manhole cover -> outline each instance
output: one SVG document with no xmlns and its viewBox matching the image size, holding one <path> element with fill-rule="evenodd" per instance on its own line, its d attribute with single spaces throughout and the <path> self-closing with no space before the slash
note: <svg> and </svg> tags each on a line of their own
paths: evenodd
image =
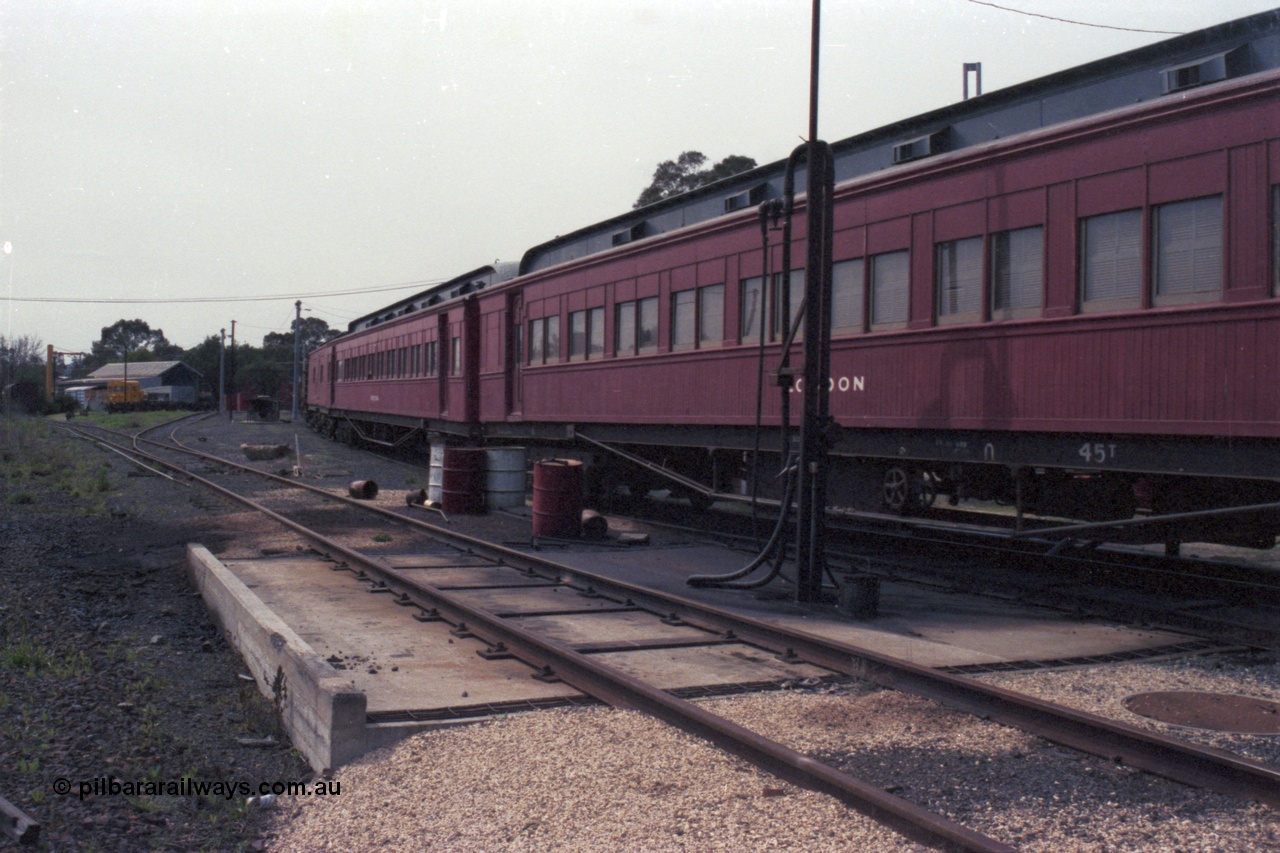
<svg viewBox="0 0 1280 853">
<path fill-rule="evenodd" d="M 1264 699 L 1233 694 L 1183 691 L 1166 691 L 1136 694 L 1125 699 L 1123 705 L 1133 713 L 1170 724 L 1225 732 L 1255 734 L 1280 734 L 1280 703 Z"/>
</svg>

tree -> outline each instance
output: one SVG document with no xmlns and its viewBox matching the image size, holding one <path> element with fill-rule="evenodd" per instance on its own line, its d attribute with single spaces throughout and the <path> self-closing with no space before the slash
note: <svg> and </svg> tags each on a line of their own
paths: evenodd
<svg viewBox="0 0 1280 853">
<path fill-rule="evenodd" d="M 228 391 L 246 391 L 253 394 L 275 398 L 279 396 L 282 386 L 289 381 L 291 374 L 291 362 L 281 362 L 277 357 L 279 353 L 246 345 L 242 345 L 238 356 L 240 360 L 236 376 L 234 389 L 229 387 Z"/>
<path fill-rule="evenodd" d="M 39 339 L 27 335 L 9 339 L 0 334 L 0 385 L 8 384 L 17 381 L 38 381 L 43 388 L 44 379 L 45 347 Z"/>
<path fill-rule="evenodd" d="M 640 195 L 632 208 L 639 208 L 694 189 L 721 179 L 755 168 L 757 164 L 753 158 L 732 154 L 708 168 L 703 168 L 707 158 L 699 151 L 685 151 L 675 160 L 663 161 L 655 170 L 652 183 Z"/>
<path fill-rule="evenodd" d="M 181 357 L 182 362 L 202 375 L 202 386 L 216 395 L 219 389 L 220 365 L 222 343 L 220 335 L 210 335 L 199 344 L 186 350 Z"/>
<path fill-rule="evenodd" d="M 315 317 L 305 317 L 300 320 L 300 334 L 302 351 L 304 355 L 322 344 L 327 342 L 338 335 L 341 331 L 333 329 L 323 319 Z M 294 334 L 292 330 L 284 333 L 271 332 L 264 336 L 263 349 L 283 349 L 292 353 L 294 346 Z"/>
<path fill-rule="evenodd" d="M 91 363 L 87 369 L 92 370 L 112 362 L 127 360 L 132 361 L 150 361 L 175 359 L 181 355 L 182 350 L 168 341 L 160 329 L 153 329 L 142 319 L 122 320 L 102 329 L 100 339 L 91 345 L 92 355 L 86 361 Z"/>
</svg>

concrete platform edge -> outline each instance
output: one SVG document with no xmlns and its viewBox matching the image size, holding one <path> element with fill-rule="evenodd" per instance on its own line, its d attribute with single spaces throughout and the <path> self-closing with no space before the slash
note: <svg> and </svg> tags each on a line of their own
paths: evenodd
<svg viewBox="0 0 1280 853">
<path fill-rule="evenodd" d="M 204 546 L 192 543 L 187 548 L 189 572 L 198 590 L 222 629 L 229 643 L 240 653 L 263 695 L 277 708 L 294 745 L 317 771 L 344 765 L 366 752 L 390 742 L 385 733 L 370 739 L 366 724 L 367 702 L 365 694 L 350 685 Z"/>
</svg>

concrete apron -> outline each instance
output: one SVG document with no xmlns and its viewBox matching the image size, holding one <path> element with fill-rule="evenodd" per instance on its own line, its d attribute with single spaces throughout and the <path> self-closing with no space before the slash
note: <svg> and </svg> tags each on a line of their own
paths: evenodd
<svg viewBox="0 0 1280 853">
<path fill-rule="evenodd" d="M 536 681 L 528 666 L 514 659 L 484 660 L 476 653 L 486 646 L 478 639 L 453 637 L 449 624 L 415 621 L 416 608 L 396 606 L 392 595 L 372 594 L 353 575 L 311 555 L 222 563 L 201 545 L 188 546 L 188 563 L 193 579 L 231 644 L 240 652 L 262 693 L 275 705 L 294 744 L 316 770 L 337 767 L 419 731 L 486 719 L 475 707 L 493 703 L 553 701 L 581 695 L 567 684 Z M 879 618 L 857 622 L 828 609 L 801 608 L 774 594 L 689 589 L 683 582 L 689 573 L 730 571 L 742 557 L 718 547 L 667 548 L 556 553 L 560 562 L 741 611 L 746 614 L 930 666 L 952 666 L 1014 660 L 1068 658 L 1166 646 L 1186 640 L 1182 635 L 1078 621 L 1042 610 L 885 583 Z M 804 679 L 825 672 L 727 646 L 698 649 L 608 653 L 600 659 L 669 689 Z M 694 629 L 656 625 L 648 614 L 529 617 L 521 621 L 567 643 L 672 639 Z M 590 601 L 565 588 L 471 592 L 478 603 L 496 610 L 550 610 L 591 607 Z M 483 584 L 501 580 L 488 575 L 508 570 L 483 565 L 470 567 L 426 555 L 389 557 L 388 562 L 433 584 Z M 468 716 L 412 722 L 369 722 L 369 714 L 447 709 L 469 707 Z"/>
</svg>

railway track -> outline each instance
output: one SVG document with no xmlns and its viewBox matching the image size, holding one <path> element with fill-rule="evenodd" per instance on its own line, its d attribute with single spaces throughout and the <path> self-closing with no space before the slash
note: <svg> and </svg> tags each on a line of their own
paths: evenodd
<svg viewBox="0 0 1280 853">
<path fill-rule="evenodd" d="M 1005 845 L 734 724 L 620 667 L 601 662 L 602 656 L 649 649 L 737 647 L 749 653 L 776 655 L 789 662 L 924 696 L 1074 748 L 1215 791 L 1280 807 L 1280 774 L 1266 765 L 1190 744 L 816 636 L 784 629 L 684 598 L 662 594 L 481 541 L 334 493 L 177 444 L 136 437 L 124 448 L 118 436 L 95 439 L 198 482 L 228 498 L 250 505 L 302 536 L 365 582 L 371 592 L 386 592 L 416 611 L 422 621 L 447 621 L 456 636 L 482 640 L 481 657 L 517 657 L 539 677 L 562 680 L 588 695 L 614 706 L 642 710 L 708 740 L 796 784 L 825 791 L 913 839 L 937 846 L 970 850 L 1005 850 Z M 320 515 L 334 527 L 333 501 L 362 512 L 373 511 L 453 550 L 425 572 L 399 568 L 383 557 L 367 555 L 333 533 L 319 531 L 297 519 Z M 547 615 L 571 616 L 570 610 L 597 618 L 608 613 L 647 614 L 651 628 L 648 642 L 571 643 L 527 627 Z M 534 602 L 506 609 L 485 604 L 497 589 L 529 597 L 534 590 L 568 592 L 579 604 L 550 611 Z"/>
</svg>

